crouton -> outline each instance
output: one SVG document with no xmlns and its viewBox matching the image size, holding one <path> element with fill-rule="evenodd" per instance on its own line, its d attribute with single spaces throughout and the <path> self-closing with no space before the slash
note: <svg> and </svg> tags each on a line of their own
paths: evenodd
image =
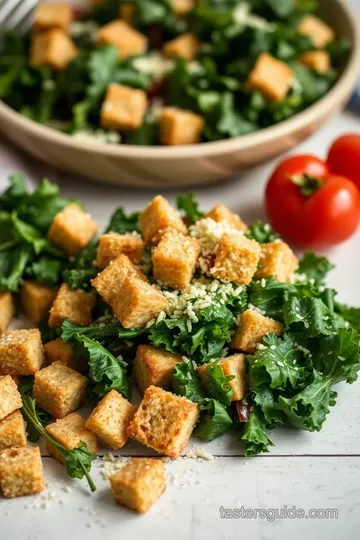
<svg viewBox="0 0 360 540">
<path fill-rule="evenodd" d="M 205 125 L 205 121 L 203 117 L 189 111 L 178 109 L 174 107 L 165 107 L 162 111 L 160 119 L 160 140 L 162 144 L 171 146 L 174 145 L 187 145 L 199 143 L 201 140 L 201 136 Z"/>
<path fill-rule="evenodd" d="M 7 329 L 15 314 L 15 307 L 13 298 L 10 292 L 6 292 L 0 293 L 0 334 Z"/>
<path fill-rule="evenodd" d="M 190 283 L 195 271 L 197 260 L 201 250 L 201 246 L 198 240 L 184 235 L 173 229 L 168 229 L 162 237 L 159 243 L 152 251 L 153 273 L 155 279 L 177 289 L 182 290 L 186 289 Z"/>
<path fill-rule="evenodd" d="M 299 265 L 298 260 L 289 246 L 284 242 L 280 241 L 261 245 L 261 251 L 259 268 L 255 275 L 255 279 L 267 278 L 272 276 L 280 282 L 285 283 L 290 282 L 294 273 L 298 268 Z"/>
<path fill-rule="evenodd" d="M 96 278 L 92 280 L 91 284 L 105 301 L 112 306 L 114 301 L 121 291 L 125 280 L 128 277 L 135 277 L 146 282 L 147 280 L 146 276 L 132 264 L 129 258 L 126 255 L 122 254 L 112 261 L 109 264 L 103 271 L 98 274 Z"/>
<path fill-rule="evenodd" d="M 189 61 L 193 60 L 197 55 L 200 49 L 201 45 L 200 41 L 195 34 L 189 33 L 185 33 L 165 43 L 163 47 L 163 51 L 165 55 L 171 58 L 183 58 Z"/>
<path fill-rule="evenodd" d="M 294 77 L 294 72 L 287 64 L 275 58 L 268 53 L 262 53 L 258 58 L 254 68 L 250 73 L 246 84 L 249 89 L 260 91 L 267 100 L 274 102 L 281 102 L 287 95 Z"/>
<path fill-rule="evenodd" d="M 298 61 L 307 67 L 315 71 L 320 74 L 326 74 L 330 71 L 331 67 L 331 61 L 329 53 L 325 51 L 310 51 L 302 53 L 298 58 Z"/>
<path fill-rule="evenodd" d="M 185 447 L 191 435 L 199 416 L 199 412 L 198 405 L 182 397 L 176 396 L 158 387 L 150 386 L 145 391 L 144 397 L 138 409 L 128 427 L 128 435 L 149 447 L 172 458 L 177 458 Z"/>
<path fill-rule="evenodd" d="M 115 315 L 125 328 L 142 328 L 150 321 L 157 318 L 160 312 L 164 310 L 167 305 L 167 301 L 163 294 L 153 287 L 140 279 L 132 277 L 127 277 L 123 283 L 122 289 L 114 300 L 112 305 Z"/>
<path fill-rule="evenodd" d="M 88 244 L 97 232 L 98 226 L 94 220 L 74 203 L 72 203 L 65 208 L 55 216 L 48 232 L 48 239 L 63 250 L 70 256 L 75 256 Z"/>
<path fill-rule="evenodd" d="M 233 213 L 227 208 L 222 204 L 218 204 L 213 208 L 206 214 L 205 214 L 204 218 L 209 218 L 213 219 L 217 223 L 226 221 L 224 222 L 228 223 L 232 227 L 240 231 L 247 231 L 247 225 L 242 221 L 238 215 Z"/>
<path fill-rule="evenodd" d="M 67 3 L 55 3 L 51 4 L 42 2 L 35 7 L 34 14 L 34 27 L 36 31 L 42 31 L 54 28 L 58 28 L 67 31 L 72 20 L 73 16 L 73 9 L 71 5 Z"/>
<path fill-rule="evenodd" d="M 16 384 L 10 375 L 5 375 L 7 376 L 0 377 L 0 420 L 4 419 L 7 416 L 12 413 L 16 410 L 22 407 L 22 400 Z"/>
<path fill-rule="evenodd" d="M 86 428 L 91 431 L 108 447 L 114 450 L 118 450 L 124 446 L 128 438 L 127 427 L 129 423 L 136 411 L 136 407 L 129 402 L 119 393 L 115 390 L 111 390 L 98 404 L 94 409 L 86 422 Z"/>
<path fill-rule="evenodd" d="M 47 66 L 57 71 L 62 71 L 66 69 L 68 65 L 78 54 L 78 50 L 68 35 L 62 29 L 53 28 L 45 32 L 37 33 L 32 36 L 30 51 L 30 60 L 29 62 L 31 66 Z"/>
<path fill-rule="evenodd" d="M 87 383 L 87 378 L 66 366 L 61 362 L 54 362 L 54 363 L 36 373 L 33 390 L 33 396 L 37 401 L 39 405 L 55 418 L 63 418 L 78 409 L 84 402 Z"/>
<path fill-rule="evenodd" d="M 88 293 L 80 289 L 71 289 L 68 284 L 63 283 L 60 288 L 55 299 L 50 311 L 49 324 L 50 328 L 60 328 L 65 319 L 76 325 L 82 326 L 86 326 L 92 321 L 92 314 L 96 301 L 95 297 L 92 293 Z"/>
<path fill-rule="evenodd" d="M 53 287 L 49 287 L 36 282 L 36 281 L 28 280 L 30 281 L 24 281 L 20 291 L 20 299 L 22 311 L 34 324 L 38 324 L 48 318 L 49 312 L 57 293 L 57 288 Z"/>
<path fill-rule="evenodd" d="M 108 45 L 108 44 L 116 46 L 119 51 L 119 58 L 124 59 L 134 55 L 140 55 L 146 52 L 147 46 L 147 38 L 142 34 L 133 28 L 125 21 L 118 19 L 120 20 L 115 20 L 104 26 L 98 30 L 97 35 L 96 42 L 98 46 Z"/>
<path fill-rule="evenodd" d="M 144 243 L 140 235 L 134 234 L 119 234 L 111 232 L 100 236 L 97 253 L 96 266 L 103 270 L 112 260 L 116 259 L 119 255 L 123 254 L 127 256 L 134 265 L 139 264 L 141 259 Z"/>
<path fill-rule="evenodd" d="M 55 339 L 44 344 L 44 351 L 46 363 L 49 365 L 55 362 L 61 362 L 70 368 L 80 373 L 85 373 L 87 363 L 85 358 L 75 355 L 71 346 L 69 343 L 65 343 L 60 337 Z"/>
<path fill-rule="evenodd" d="M 318 18 L 312 15 L 305 15 L 301 20 L 298 27 L 298 33 L 309 36 L 312 40 L 314 44 L 317 48 L 323 48 L 329 43 L 333 41 L 335 37 L 335 32 L 328 25 Z"/>
<path fill-rule="evenodd" d="M 170 386 L 173 372 L 176 364 L 183 360 L 180 356 L 150 345 L 140 345 L 137 350 L 136 356 L 133 369 L 133 374 L 135 381 L 140 393 L 143 395 L 146 389 L 150 386 L 162 387 L 164 389 L 168 389 Z"/>
<path fill-rule="evenodd" d="M 121 130 L 130 131 L 138 129 L 142 125 L 144 116 L 147 106 L 147 95 L 143 90 L 131 88 L 117 83 L 113 83 L 108 86 L 105 98 L 101 110 L 101 125 L 105 128 L 116 130 Z"/>
<path fill-rule="evenodd" d="M 225 233 L 220 240 L 216 254 L 214 266 L 210 271 L 213 276 L 222 280 L 230 281 L 240 285 L 248 285 L 251 281 L 256 271 L 260 259 L 261 249 L 260 244 L 247 238 L 239 233 Z"/>
<path fill-rule="evenodd" d="M 72 413 L 46 426 L 46 432 L 58 442 L 70 450 L 72 450 L 79 447 L 81 442 L 85 443 L 91 453 L 96 454 L 97 452 L 97 443 L 95 435 L 86 428 L 86 421 L 77 413 Z M 64 463 L 64 458 L 54 445 L 47 441 L 46 442 L 46 447 L 51 456 L 61 463 Z"/>
<path fill-rule="evenodd" d="M 196 0 L 170 0 L 171 5 L 176 16 L 182 17 L 186 15 L 194 8 L 196 4 Z"/>
<path fill-rule="evenodd" d="M 109 478 L 113 497 L 116 503 L 131 509 L 139 513 L 145 513 L 155 504 L 166 489 L 166 482 L 164 472 L 164 465 L 161 460 L 152 458 L 133 458 L 123 468 L 117 471 Z"/>
<path fill-rule="evenodd" d="M 5 331 L 0 337 L 0 373 L 12 375 L 34 375 L 41 367 L 44 359 L 43 348 L 40 331 L 37 329 L 24 330 Z"/>
<path fill-rule="evenodd" d="M 4 450 L 0 453 L 0 488 L 6 498 L 12 498 L 36 494 L 42 492 L 44 488 L 43 470 L 39 446 L 31 448 L 15 448 Z"/>
<path fill-rule="evenodd" d="M 24 420 L 22 415 L 20 411 L 16 410 L 4 418 L 0 422 L 0 451 L 1 451 L 7 448 L 13 448 L 26 447 L 27 443 L 26 429 Z"/>
<path fill-rule="evenodd" d="M 120 5 L 119 10 L 119 18 L 126 22 L 129 26 L 134 24 L 135 16 L 135 6 L 133 3 L 129 2 L 125 2 Z"/>
<path fill-rule="evenodd" d="M 281 335 L 283 328 L 282 324 L 255 311 L 250 309 L 248 309 L 240 315 L 240 320 L 235 332 L 233 339 L 232 346 L 234 349 L 243 351 L 247 353 L 255 353 L 257 344 L 261 343 L 263 339 L 267 334 L 274 333 L 278 336 Z"/>
<path fill-rule="evenodd" d="M 187 229 L 178 211 L 170 205 L 168 201 L 163 196 L 158 195 L 150 202 L 146 208 L 140 215 L 139 219 L 142 232 L 145 242 L 155 245 L 159 242 L 162 236 L 167 228 L 172 228 L 184 234 L 187 234 Z"/>
<path fill-rule="evenodd" d="M 243 399 L 247 392 L 246 377 L 246 365 L 245 356 L 242 354 L 235 354 L 217 362 L 222 369 L 225 376 L 235 376 L 228 384 L 233 390 L 231 401 L 237 401 Z M 211 362 L 198 367 L 197 372 L 205 388 L 208 386 L 208 371 L 212 364 Z"/>
</svg>

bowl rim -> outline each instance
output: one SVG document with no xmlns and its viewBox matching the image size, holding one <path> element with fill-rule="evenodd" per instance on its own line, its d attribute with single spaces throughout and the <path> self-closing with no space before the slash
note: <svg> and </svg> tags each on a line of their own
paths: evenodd
<svg viewBox="0 0 360 540">
<path fill-rule="evenodd" d="M 111 144 L 94 141 L 89 142 L 38 123 L 23 116 L 0 100 L 0 117 L 6 122 L 10 122 L 20 129 L 68 149 L 89 152 L 105 157 L 168 160 L 175 158 L 203 157 L 251 148 L 259 144 L 265 144 L 273 140 L 287 135 L 293 132 L 304 128 L 316 117 L 325 115 L 333 103 L 340 101 L 347 97 L 348 89 L 354 86 L 358 74 L 360 63 L 360 25 L 357 19 L 357 15 L 345 0 L 334 0 L 343 12 L 351 29 L 352 52 L 344 69 L 339 79 L 327 93 L 315 103 L 293 117 L 274 125 L 249 134 L 229 139 L 179 146 L 145 146 L 121 144 Z"/>
</svg>

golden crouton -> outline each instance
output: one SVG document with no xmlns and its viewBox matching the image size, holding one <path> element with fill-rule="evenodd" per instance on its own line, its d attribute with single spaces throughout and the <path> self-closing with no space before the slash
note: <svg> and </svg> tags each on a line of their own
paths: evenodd
<svg viewBox="0 0 360 540">
<path fill-rule="evenodd" d="M 61 29 L 54 28 L 43 32 L 34 34 L 32 37 L 30 52 L 30 66 L 47 66 L 58 71 L 62 71 L 66 69 L 68 65 L 78 54 L 78 50 L 68 35 Z"/>
<path fill-rule="evenodd" d="M 294 77 L 294 72 L 287 64 L 275 58 L 268 53 L 262 53 L 258 58 L 255 66 L 248 76 L 247 87 L 252 90 L 258 90 L 270 101 L 277 102 L 282 101 L 287 95 Z"/>
<path fill-rule="evenodd" d="M 12 413 L 16 410 L 22 407 L 22 400 L 16 384 L 10 375 L 5 375 L 7 376 L 0 377 L 0 420 L 4 419 L 7 416 Z"/>
<path fill-rule="evenodd" d="M 40 451 L 39 447 L 31 448 L 16 448 L 4 450 L 0 453 L 0 488 L 6 498 L 12 498 L 41 493 L 44 489 L 44 485 L 43 470 Z"/>
<path fill-rule="evenodd" d="M 252 353 L 256 351 L 256 345 L 262 342 L 263 339 L 267 334 L 274 333 L 278 336 L 281 335 L 283 328 L 282 324 L 255 311 L 250 309 L 248 309 L 241 314 L 239 323 L 234 335 L 232 345 L 234 349 L 243 351 L 247 353 Z"/>
<path fill-rule="evenodd" d="M 190 12 L 195 6 L 196 4 L 196 0 L 170 0 L 171 5 L 175 14 L 176 15 L 180 17 L 184 16 Z"/>
<path fill-rule="evenodd" d="M 96 41 L 98 46 L 109 45 L 107 44 L 114 45 L 119 49 L 119 58 L 124 59 L 134 55 L 140 55 L 146 52 L 147 46 L 147 38 L 124 21 L 119 19 L 111 22 L 98 30 Z"/>
<path fill-rule="evenodd" d="M 165 107 L 162 112 L 160 119 L 160 140 L 162 144 L 171 146 L 174 145 L 187 145 L 199 143 L 201 140 L 201 135 L 205 125 L 205 121 L 203 117 L 189 111 L 178 109 L 174 107 Z"/>
<path fill-rule="evenodd" d="M 85 443 L 91 453 L 96 454 L 97 452 L 97 443 L 95 435 L 86 428 L 86 421 L 77 413 L 72 413 L 46 426 L 46 432 L 58 442 L 70 450 L 72 450 L 79 447 L 81 442 Z M 52 444 L 47 441 L 46 444 L 47 449 L 51 456 L 61 463 L 65 462 L 64 461 L 63 457 L 53 444 Z"/>
<path fill-rule="evenodd" d="M 199 416 L 199 410 L 197 404 L 182 397 L 176 396 L 158 387 L 150 386 L 145 391 L 144 397 L 134 417 L 128 427 L 128 435 L 149 447 L 172 458 L 177 458 L 185 447 L 191 435 Z"/>
<path fill-rule="evenodd" d="M 122 254 L 108 264 L 104 270 L 98 274 L 96 278 L 92 280 L 91 284 L 105 301 L 112 306 L 114 301 L 121 291 L 125 280 L 128 277 L 135 277 L 146 282 L 147 280 L 146 276 L 132 264 L 129 258 L 126 255 Z"/>
<path fill-rule="evenodd" d="M 15 314 L 15 307 L 13 298 L 10 292 L 4 292 L 0 294 L 0 333 L 4 332 L 7 329 Z"/>
<path fill-rule="evenodd" d="M 106 96 L 101 109 L 101 125 L 105 128 L 116 130 L 122 130 L 129 131 L 138 129 L 142 125 L 144 116 L 147 106 L 147 94 L 142 90 L 136 89 L 115 83 L 108 85 Z"/>
<path fill-rule="evenodd" d="M 119 393 L 115 390 L 111 390 L 97 405 L 86 422 L 86 428 L 91 431 L 108 447 L 114 450 L 118 450 L 124 446 L 128 438 L 127 427 L 129 423 L 136 411 L 136 407 L 129 402 Z"/>
<path fill-rule="evenodd" d="M 37 401 L 39 405 L 55 418 L 63 418 L 80 407 L 84 401 L 87 383 L 87 378 L 66 366 L 61 362 L 54 362 L 54 363 L 36 373 L 33 390 L 33 396 Z"/>
<path fill-rule="evenodd" d="M 305 15 L 300 22 L 298 29 L 298 33 L 311 37 L 314 44 L 317 48 L 322 48 L 334 40 L 335 36 L 333 29 L 328 26 L 328 25 L 318 18 L 312 15 Z"/>
<path fill-rule="evenodd" d="M 33 375 L 41 368 L 44 358 L 40 331 L 37 329 L 31 329 L 29 330 L 19 330 L 7 331 L 0 335 L 0 373 L 12 375 Z"/>
<path fill-rule="evenodd" d="M 73 202 L 55 216 L 48 233 L 48 239 L 63 250 L 70 256 L 75 256 L 89 243 L 97 231 L 98 226 L 94 220 Z"/>
<path fill-rule="evenodd" d="M 187 288 L 194 274 L 197 260 L 201 250 L 201 244 L 195 239 L 184 235 L 173 229 L 168 229 L 162 237 L 159 243 L 152 251 L 153 273 L 155 279 L 181 291 Z"/>
<path fill-rule="evenodd" d="M 142 232 L 145 242 L 156 245 L 159 241 L 167 228 L 172 228 L 184 234 L 187 234 L 187 229 L 178 211 L 170 205 L 168 201 L 163 196 L 159 195 L 152 200 L 140 215 L 139 219 Z"/>
<path fill-rule="evenodd" d="M 166 482 L 164 472 L 164 464 L 160 459 L 148 458 L 133 458 L 123 468 L 115 472 L 109 479 L 111 484 L 112 494 L 116 503 L 131 509 L 139 513 L 145 513 L 155 504 L 166 489 Z"/>
<path fill-rule="evenodd" d="M 68 367 L 80 373 L 85 373 L 87 363 L 85 358 L 75 355 L 70 344 L 64 342 L 60 337 L 55 339 L 44 344 L 44 351 L 46 363 L 49 365 L 53 363 L 58 361 L 64 363 Z"/>
<path fill-rule="evenodd" d="M 127 256 L 133 264 L 139 264 L 141 259 L 144 243 L 140 235 L 134 234 L 125 234 L 111 233 L 112 232 L 100 236 L 96 262 L 97 267 L 104 269 L 112 260 L 116 259 L 119 255 L 123 254 Z"/>
<path fill-rule="evenodd" d="M 267 278 L 273 276 L 277 281 L 285 283 L 290 282 L 294 272 L 297 270 L 299 265 L 298 260 L 288 245 L 284 242 L 272 242 L 274 243 L 262 244 L 261 247 L 261 251 L 259 268 L 255 275 L 255 279 Z"/>
<path fill-rule="evenodd" d="M 232 388 L 233 392 L 231 400 L 234 401 L 241 400 L 245 396 L 247 391 L 246 378 L 246 362 L 243 354 L 236 354 L 219 361 L 219 365 L 222 369 L 225 376 L 234 376 L 234 378 L 227 384 Z M 208 363 L 197 367 L 197 373 L 206 389 L 208 382 L 208 370 L 212 363 Z"/>
<path fill-rule="evenodd" d="M 21 411 L 17 410 L 10 414 L 0 421 L 0 451 L 9 448 L 13 448 L 26 447 L 27 443 L 26 429 L 24 420 Z"/>
<path fill-rule="evenodd" d="M 82 326 L 86 326 L 92 321 L 92 314 L 96 301 L 95 297 L 92 293 L 88 293 L 80 289 L 71 289 L 68 284 L 63 283 L 58 292 L 50 311 L 49 324 L 50 328 L 60 328 L 65 319 L 76 325 Z"/>
<path fill-rule="evenodd" d="M 34 28 L 38 31 L 42 31 L 54 28 L 59 28 L 65 31 L 67 31 L 72 20 L 73 16 L 73 9 L 71 5 L 67 3 L 52 4 L 41 2 L 35 7 L 34 14 Z"/>
<path fill-rule="evenodd" d="M 133 3 L 129 2 L 125 2 L 120 5 L 119 11 L 119 15 L 120 19 L 124 20 L 128 25 L 132 25 L 134 24 L 135 16 L 135 6 Z"/>
<path fill-rule="evenodd" d="M 21 308 L 24 313 L 34 324 L 38 324 L 48 318 L 49 312 L 57 293 L 57 288 L 51 287 L 29 280 L 24 282 L 21 288 L 20 294 Z"/>
<path fill-rule="evenodd" d="M 158 316 L 160 312 L 166 308 L 168 302 L 162 293 L 147 283 L 135 277 L 127 277 L 124 282 L 120 292 L 114 300 L 112 305 L 115 315 L 125 328 L 142 328 L 150 321 Z"/>
<path fill-rule="evenodd" d="M 331 61 L 329 53 L 325 51 L 310 51 L 302 53 L 298 58 L 298 61 L 307 67 L 315 71 L 320 74 L 326 74 L 330 71 L 331 67 Z"/>
<path fill-rule="evenodd" d="M 227 208 L 223 204 L 219 203 L 204 216 L 204 218 L 209 218 L 213 219 L 217 223 L 226 221 L 224 222 L 228 223 L 232 227 L 240 231 L 247 231 L 247 225 L 242 221 L 238 215 L 233 213 Z"/>
<path fill-rule="evenodd" d="M 200 41 L 195 34 L 189 33 L 185 33 L 164 44 L 163 51 L 165 55 L 171 58 L 183 58 L 189 61 L 193 60 L 197 55 L 200 49 L 201 45 Z"/>
<path fill-rule="evenodd" d="M 142 395 L 149 386 L 155 386 L 167 389 L 170 387 L 173 372 L 176 364 L 182 361 L 181 357 L 162 349 L 149 345 L 140 345 L 137 350 L 136 356 L 133 369 L 133 374 L 137 387 Z"/>
<path fill-rule="evenodd" d="M 222 280 L 234 282 L 239 285 L 248 285 L 251 281 L 257 269 L 260 258 L 261 250 L 261 246 L 256 242 L 247 238 L 236 231 L 235 233 L 225 233 L 220 240 L 213 268 L 210 271 L 213 276 Z"/>
</svg>

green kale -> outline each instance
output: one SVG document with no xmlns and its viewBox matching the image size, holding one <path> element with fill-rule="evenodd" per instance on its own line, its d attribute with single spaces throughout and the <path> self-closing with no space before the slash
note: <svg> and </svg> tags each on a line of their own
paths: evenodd
<svg viewBox="0 0 360 540">
<path fill-rule="evenodd" d="M 119 207 L 113 214 L 110 219 L 110 222 L 105 232 L 114 232 L 120 234 L 124 234 L 134 232 L 140 233 L 141 231 L 139 221 L 139 213 L 135 212 L 130 214 L 126 214 L 123 208 Z"/>
<path fill-rule="evenodd" d="M 36 260 L 29 265 L 26 269 L 26 273 L 33 278 L 38 282 L 48 286 L 54 287 L 59 284 L 62 269 L 63 265 L 61 260 L 54 259 L 46 255 Z"/>
<path fill-rule="evenodd" d="M 233 422 L 226 409 L 226 407 L 214 399 L 205 398 L 199 402 L 199 406 L 201 413 L 199 422 L 196 427 L 194 433 L 197 436 L 208 441 L 211 441 L 218 437 L 227 431 Z"/>
<path fill-rule="evenodd" d="M 352 327 L 360 333 L 360 308 L 357 308 L 349 306 L 336 302 L 335 307 L 336 312 Z"/>
<path fill-rule="evenodd" d="M 82 288 L 86 289 L 90 287 L 90 283 L 91 279 L 95 278 L 99 270 L 95 267 L 94 262 L 96 259 L 97 249 L 98 243 L 91 242 L 76 256 L 73 262 L 69 264 L 67 268 L 64 270 L 62 275 L 64 282 L 68 283 L 69 286 L 74 289 Z"/>
<path fill-rule="evenodd" d="M 243 443 L 245 456 L 252 457 L 269 451 L 269 446 L 274 446 L 273 444 L 267 436 L 265 431 L 266 427 L 264 422 L 262 419 L 261 414 L 256 408 L 251 411 L 248 422 L 244 426 L 243 430 L 236 440 Z"/>
<path fill-rule="evenodd" d="M 280 237 L 274 232 L 269 224 L 261 221 L 257 221 L 252 225 L 250 226 L 245 234 L 246 237 L 262 244 L 273 242 Z"/>
<path fill-rule="evenodd" d="M 32 397 L 34 380 L 32 377 L 22 377 L 18 386 L 18 389 L 21 395 L 23 402 Z M 50 422 L 51 416 L 45 411 L 34 404 L 36 415 L 39 422 L 43 428 Z M 41 435 L 33 424 L 30 422 L 26 424 L 27 435 L 30 442 L 36 442 L 40 439 Z M 21 410 L 26 420 L 26 414 L 22 408 Z"/>
<path fill-rule="evenodd" d="M 284 304 L 284 321 L 287 328 L 293 331 L 300 330 L 304 333 L 304 336 L 312 338 L 322 335 L 328 335 L 334 331 L 334 323 L 331 311 L 320 298 L 310 298 L 309 297 L 301 298 L 293 295 L 289 295 Z"/>
<path fill-rule="evenodd" d="M 231 403 L 233 394 L 233 390 L 229 382 L 233 380 L 236 377 L 233 375 L 226 376 L 221 366 L 218 361 L 214 361 L 207 368 L 207 385 L 208 395 L 216 400 L 226 407 L 229 407 Z"/>
<path fill-rule="evenodd" d="M 104 345 L 110 341 L 118 338 L 125 339 L 132 339 L 144 333 L 144 329 L 126 329 L 124 328 L 110 316 L 99 319 L 87 327 L 83 327 L 77 326 L 67 320 L 63 322 L 62 327 L 61 338 L 66 342 L 71 342 L 76 340 L 78 336 L 85 336 Z"/>
<path fill-rule="evenodd" d="M 204 213 L 200 210 L 199 205 L 195 198 L 194 193 L 190 192 L 185 195 L 177 196 L 177 206 L 178 210 L 182 212 L 184 216 L 188 219 L 190 223 L 194 223 L 203 217 Z"/>
<path fill-rule="evenodd" d="M 305 274 L 308 280 L 313 280 L 318 285 L 322 285 L 324 282 L 327 275 L 334 267 L 334 266 L 327 258 L 322 256 L 318 256 L 312 252 L 307 251 L 299 264 L 298 274 Z"/>
<path fill-rule="evenodd" d="M 133 145 L 148 146 L 157 145 L 159 140 L 159 136 L 160 132 L 159 123 L 153 120 L 150 115 L 146 115 L 144 120 L 140 128 L 136 131 L 130 132 L 126 135 L 126 143 Z"/>
<path fill-rule="evenodd" d="M 191 361 L 184 362 L 180 362 L 175 365 L 172 381 L 172 386 L 175 393 L 197 403 L 201 402 L 205 397 L 205 393 L 201 385 L 200 380 Z"/>
</svg>

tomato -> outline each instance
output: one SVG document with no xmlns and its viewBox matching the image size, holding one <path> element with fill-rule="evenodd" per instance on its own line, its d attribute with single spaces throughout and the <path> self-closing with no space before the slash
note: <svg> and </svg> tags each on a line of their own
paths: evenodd
<svg viewBox="0 0 360 540">
<path fill-rule="evenodd" d="M 347 134 L 336 140 L 331 147 L 328 154 L 328 165 L 333 172 L 347 177 L 357 185 L 358 189 L 360 189 L 360 134 Z"/>
<path fill-rule="evenodd" d="M 360 220 L 360 195 L 355 185 L 345 177 L 330 173 L 328 166 L 325 162 L 312 155 L 301 155 L 285 159 L 275 170 L 266 187 L 266 209 L 269 220 L 275 230 L 288 240 L 305 248 L 322 249 L 342 242 L 349 238 L 356 230 Z"/>
</svg>

